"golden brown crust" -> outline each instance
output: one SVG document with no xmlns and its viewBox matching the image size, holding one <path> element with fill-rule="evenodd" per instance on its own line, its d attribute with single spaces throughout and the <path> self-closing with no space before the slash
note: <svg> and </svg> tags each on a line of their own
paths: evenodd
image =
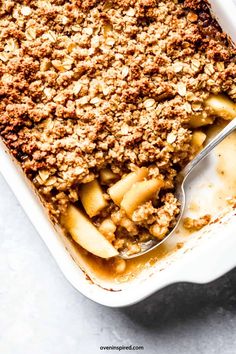
<svg viewBox="0 0 236 354">
<path fill-rule="evenodd" d="M 89 0 L 83 1 L 44 0 L 22 1 L 16 2 L 7 0 L 1 5 L 0 36 L 0 133 L 13 154 L 18 159 L 27 175 L 34 183 L 53 217 L 58 218 L 69 202 L 76 202 L 78 198 L 77 188 L 79 183 L 91 177 L 96 177 L 100 169 L 109 166 L 118 176 L 131 170 L 135 166 L 156 165 L 165 183 L 162 206 L 166 212 L 166 191 L 176 209 L 169 215 L 168 224 L 172 222 L 178 210 L 177 201 L 173 199 L 173 183 L 178 170 L 187 163 L 194 153 L 191 144 L 191 131 L 188 124 L 192 114 L 202 110 L 204 100 L 211 93 L 217 93 L 223 90 L 235 100 L 236 96 L 235 50 L 210 15 L 205 2 L 201 0 L 169 1 L 146 0 L 104 1 Z M 153 219 L 153 212 L 145 205 L 142 210 Z M 140 209 L 135 216 L 140 218 Z"/>
</svg>

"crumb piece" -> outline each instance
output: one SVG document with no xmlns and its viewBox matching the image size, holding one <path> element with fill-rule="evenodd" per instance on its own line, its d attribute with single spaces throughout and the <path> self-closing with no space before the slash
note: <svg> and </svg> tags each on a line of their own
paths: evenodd
<svg viewBox="0 0 236 354">
<path fill-rule="evenodd" d="M 183 224 L 184 228 L 192 232 L 197 231 L 201 229 L 205 226 L 209 224 L 212 218 L 212 216 L 208 214 L 205 215 L 197 219 L 189 218 L 191 217 L 186 217 L 183 222 Z"/>
</svg>

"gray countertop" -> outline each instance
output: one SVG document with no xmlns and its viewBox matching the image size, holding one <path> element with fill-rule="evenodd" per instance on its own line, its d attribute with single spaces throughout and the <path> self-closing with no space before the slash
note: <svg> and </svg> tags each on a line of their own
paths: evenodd
<svg viewBox="0 0 236 354">
<path fill-rule="evenodd" d="M 46 247 L 29 221 L 3 179 L 0 176 L 0 337 L 0 354 L 94 354 L 104 352 L 119 352 L 117 351 L 100 351 L 100 345 L 144 345 L 144 350 L 138 352 L 151 354 L 158 353 L 164 354 L 169 353 L 193 354 L 199 353 L 236 354 L 236 269 L 213 283 L 205 285 L 187 284 L 172 285 L 140 303 L 131 307 L 120 309 L 112 309 L 104 307 L 90 301 L 77 292 L 62 275 Z"/>
</svg>

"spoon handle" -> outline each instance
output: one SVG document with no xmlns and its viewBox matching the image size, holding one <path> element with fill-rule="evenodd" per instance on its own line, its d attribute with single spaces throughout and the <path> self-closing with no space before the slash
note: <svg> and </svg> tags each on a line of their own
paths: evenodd
<svg viewBox="0 0 236 354">
<path fill-rule="evenodd" d="M 195 158 L 191 161 L 188 164 L 182 171 L 182 176 L 185 177 L 191 172 L 194 167 L 198 165 L 199 162 L 203 159 L 221 142 L 236 129 L 236 118 L 234 118 L 230 123 L 213 138 Z"/>
</svg>

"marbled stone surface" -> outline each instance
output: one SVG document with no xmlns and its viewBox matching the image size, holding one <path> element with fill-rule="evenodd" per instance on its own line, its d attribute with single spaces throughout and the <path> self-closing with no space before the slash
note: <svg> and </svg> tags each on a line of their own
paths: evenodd
<svg viewBox="0 0 236 354">
<path fill-rule="evenodd" d="M 4 180 L 0 177 L 0 354 L 92 354 L 101 353 L 100 345 L 143 345 L 145 349 L 139 352 L 151 354 L 157 353 L 164 354 L 195 354 L 199 353 L 210 354 L 236 354 L 236 269 L 213 283 L 205 285 L 183 284 L 172 285 L 140 303 L 131 307 L 120 309 L 112 309 L 104 307 L 92 302 L 81 295 L 73 288 L 63 276 L 37 233 L 27 218 L 13 195 Z M 124 353 L 128 351 L 119 351 Z"/>
</svg>

